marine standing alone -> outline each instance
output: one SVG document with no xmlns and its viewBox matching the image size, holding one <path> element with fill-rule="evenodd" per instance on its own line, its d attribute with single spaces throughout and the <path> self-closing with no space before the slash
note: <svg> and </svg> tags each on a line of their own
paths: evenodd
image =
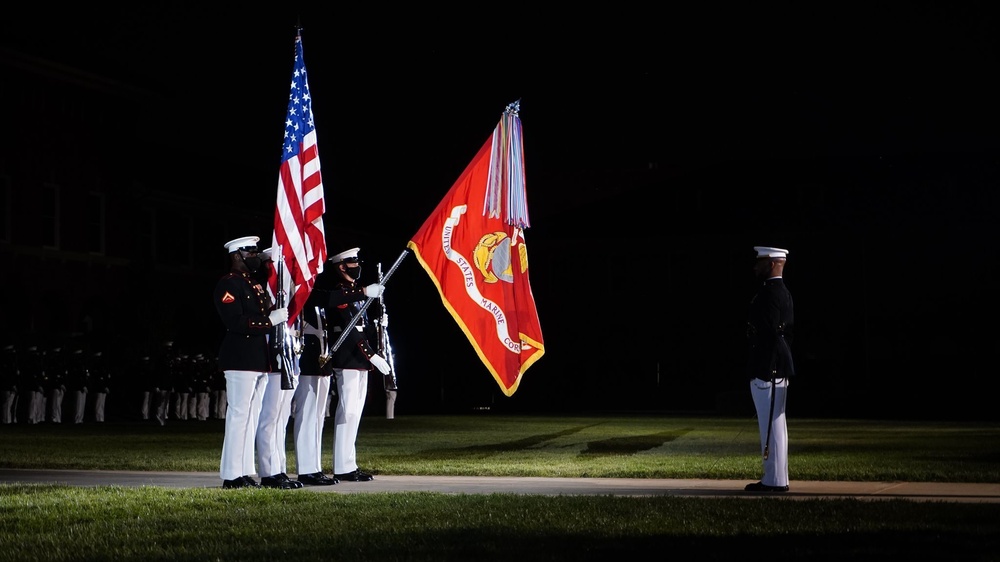
<svg viewBox="0 0 1000 562">
<path fill-rule="evenodd" d="M 750 381 L 750 388 L 759 426 L 763 473 L 760 481 L 746 485 L 745 490 L 755 492 L 784 492 L 789 489 L 788 462 L 788 440 L 785 410 L 789 378 L 795 375 L 791 347 L 794 324 L 793 299 L 783 280 L 783 271 L 789 251 L 781 248 L 755 246 L 756 255 L 754 273 L 761 284 L 751 302 L 747 330 L 747 371 Z"/>
</svg>

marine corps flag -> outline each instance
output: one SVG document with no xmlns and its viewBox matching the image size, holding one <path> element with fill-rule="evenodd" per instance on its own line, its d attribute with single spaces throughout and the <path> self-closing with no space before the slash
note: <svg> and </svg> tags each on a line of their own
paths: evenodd
<svg viewBox="0 0 1000 562">
<path fill-rule="evenodd" d="M 544 354 L 543 339 L 528 276 L 528 259 L 524 231 L 529 226 L 525 192 L 525 182 L 519 102 L 508 106 L 495 130 L 431 215 L 407 245 L 438 288 L 443 304 L 463 331 L 507 397 L 517 390 L 523 373 Z"/>
</svg>

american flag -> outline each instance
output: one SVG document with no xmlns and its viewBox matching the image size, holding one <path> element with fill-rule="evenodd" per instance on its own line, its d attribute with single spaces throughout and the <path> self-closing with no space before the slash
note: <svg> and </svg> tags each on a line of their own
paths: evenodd
<svg viewBox="0 0 1000 562">
<path fill-rule="evenodd" d="M 311 94 L 309 88 L 300 32 L 295 39 L 295 55 L 279 172 L 272 248 L 281 248 L 281 256 L 273 259 L 284 259 L 282 290 L 286 293 L 289 326 L 296 319 L 311 291 L 317 275 L 322 272 L 327 253 L 323 216 L 325 212 L 325 204 Z M 277 277 L 272 275 L 269 283 L 272 294 L 277 295 Z"/>
</svg>

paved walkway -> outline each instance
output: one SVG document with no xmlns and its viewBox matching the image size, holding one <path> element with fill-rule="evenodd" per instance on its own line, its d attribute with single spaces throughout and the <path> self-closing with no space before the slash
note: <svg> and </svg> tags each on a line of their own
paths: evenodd
<svg viewBox="0 0 1000 562">
<path fill-rule="evenodd" d="M 373 481 L 364 483 L 344 482 L 333 486 L 307 487 L 289 493 L 305 492 L 326 493 L 360 493 L 413 491 L 455 494 L 481 494 L 498 493 L 554 495 L 678 496 L 701 497 L 777 497 L 793 499 L 833 498 L 853 498 L 869 500 L 903 499 L 907 500 L 974 503 L 1000 503 L 1000 483 L 853 482 L 831 481 L 792 481 L 788 493 L 750 493 L 743 490 L 747 480 L 579 478 L 432 476 L 377 475 Z M 74 486 L 156 486 L 172 488 L 220 488 L 222 483 L 216 472 L 160 472 L 0 469 L 0 483 L 64 484 Z"/>
</svg>

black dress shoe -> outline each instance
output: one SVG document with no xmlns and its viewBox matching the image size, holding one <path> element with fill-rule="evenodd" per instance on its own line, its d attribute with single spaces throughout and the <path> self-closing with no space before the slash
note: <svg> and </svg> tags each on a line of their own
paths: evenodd
<svg viewBox="0 0 1000 562">
<path fill-rule="evenodd" d="M 336 478 L 342 481 L 364 482 L 373 480 L 373 476 L 364 472 L 359 469 L 355 469 L 354 471 L 342 474 L 335 474 Z"/>
<path fill-rule="evenodd" d="M 315 472 L 317 473 L 303 474 L 298 475 L 298 481 L 304 485 L 313 486 L 321 486 L 334 485 L 339 483 L 339 480 L 335 478 L 331 478 L 327 476 L 322 472 Z"/>
<path fill-rule="evenodd" d="M 252 477 L 246 475 L 235 479 L 223 481 L 223 489 L 249 488 L 260 488 L 260 484 L 254 481 Z"/>
<path fill-rule="evenodd" d="M 295 489 L 300 488 L 303 486 L 298 482 L 291 481 L 285 474 L 279 474 L 274 476 L 262 477 L 260 482 L 260 486 L 269 488 L 284 489 Z"/>
<path fill-rule="evenodd" d="M 758 492 L 786 492 L 790 489 L 787 485 L 783 486 L 772 486 L 766 485 L 761 482 L 757 482 L 746 485 L 745 491 Z"/>
<path fill-rule="evenodd" d="M 241 477 L 247 487 L 254 488 L 261 488 L 260 484 L 256 481 L 249 475 L 245 475 Z"/>
<path fill-rule="evenodd" d="M 285 473 L 281 473 L 276 475 L 283 480 L 291 485 L 293 489 L 298 489 L 303 487 L 304 485 L 300 482 L 296 480 L 291 480 Z"/>
</svg>

